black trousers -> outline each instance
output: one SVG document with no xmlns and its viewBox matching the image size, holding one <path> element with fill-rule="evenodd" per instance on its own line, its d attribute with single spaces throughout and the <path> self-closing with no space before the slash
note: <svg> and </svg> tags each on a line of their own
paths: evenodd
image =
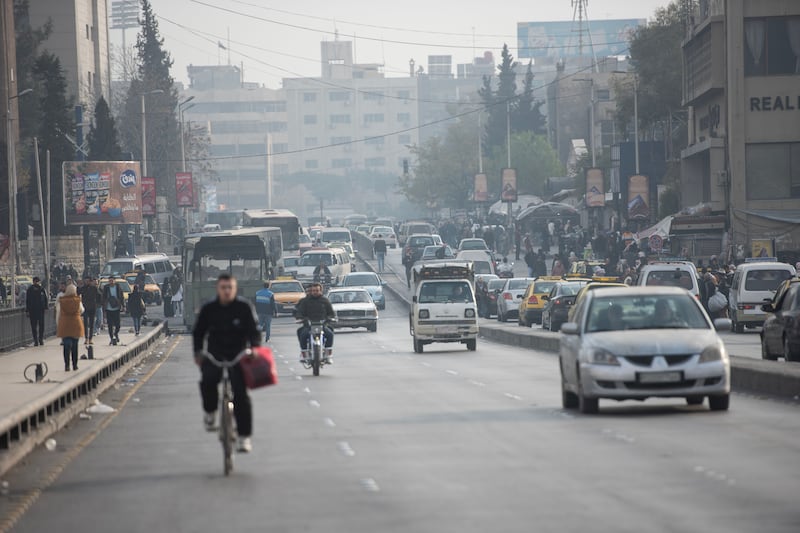
<svg viewBox="0 0 800 533">
<path fill-rule="evenodd" d="M 252 408 L 250 398 L 247 392 L 240 364 L 228 370 L 229 372 L 234 403 L 234 415 L 236 422 L 237 432 L 240 437 L 249 437 L 252 433 Z M 204 412 L 209 413 L 215 412 L 219 404 L 219 385 L 222 379 L 223 371 L 208 360 L 204 360 L 201 367 L 201 375 L 200 388 Z"/>
<path fill-rule="evenodd" d="M 90 341 L 93 338 L 96 313 L 96 309 L 87 309 L 83 315 L 85 330 L 85 338 Z"/>
<path fill-rule="evenodd" d="M 40 312 L 32 312 L 29 316 L 34 343 L 43 344 L 44 328 L 44 323 L 45 315 L 44 310 Z"/>
<path fill-rule="evenodd" d="M 120 328 L 120 310 L 105 310 L 106 318 L 108 325 L 108 329 L 109 335 L 112 340 L 118 337 L 119 332 Z"/>
</svg>

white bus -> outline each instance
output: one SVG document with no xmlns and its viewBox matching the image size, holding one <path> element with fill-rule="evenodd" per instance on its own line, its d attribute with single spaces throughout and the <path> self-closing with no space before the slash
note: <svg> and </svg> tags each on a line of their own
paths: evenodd
<svg viewBox="0 0 800 533">
<path fill-rule="evenodd" d="M 249 209 L 243 211 L 243 225 L 246 227 L 269 227 L 278 228 L 282 231 L 283 245 L 283 249 L 294 251 L 299 250 L 300 246 L 300 236 L 304 231 L 297 216 L 291 211 L 284 209 Z"/>
<path fill-rule="evenodd" d="M 183 263 L 185 271 L 184 300 L 184 324 L 191 328 L 202 304 L 214 298 L 217 277 L 223 272 L 227 272 L 235 276 L 238 282 L 238 295 L 254 301 L 255 293 L 263 287 L 264 282 L 270 278 L 271 269 L 275 268 L 282 253 L 282 240 L 280 228 L 249 228 L 188 235 L 184 241 Z"/>
</svg>

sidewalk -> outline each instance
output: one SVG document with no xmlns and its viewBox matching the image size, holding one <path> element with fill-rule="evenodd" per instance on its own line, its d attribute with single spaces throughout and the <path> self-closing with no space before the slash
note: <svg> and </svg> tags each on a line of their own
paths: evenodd
<svg viewBox="0 0 800 533">
<path fill-rule="evenodd" d="M 88 376 L 105 362 L 114 358 L 138 342 L 148 338 L 157 328 L 143 326 L 139 338 L 125 328 L 120 330 L 120 345 L 110 346 L 107 331 L 102 331 L 94 339 L 94 360 L 78 359 L 78 371 L 64 372 L 63 352 L 59 337 L 49 337 L 43 346 L 20 348 L 0 355 L 0 421 L 24 408 L 58 387 L 68 380 Z M 49 371 L 41 383 L 29 383 L 23 376 L 23 371 L 28 364 L 45 362 Z M 87 353 L 86 346 L 81 338 L 79 348 L 79 357 Z M 29 377 L 34 380 L 34 368 L 28 370 Z"/>
</svg>

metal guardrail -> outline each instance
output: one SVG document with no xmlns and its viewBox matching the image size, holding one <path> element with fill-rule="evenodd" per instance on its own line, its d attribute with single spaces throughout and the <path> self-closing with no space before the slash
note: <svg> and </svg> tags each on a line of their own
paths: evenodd
<svg viewBox="0 0 800 533">
<path fill-rule="evenodd" d="M 24 308 L 15 308 L 11 309 L 0 309 L 0 351 L 5 351 L 30 343 L 33 339 L 29 320 Z M 44 333 L 45 337 L 53 336 L 56 332 L 55 313 L 54 308 L 45 312 L 45 326 Z"/>
</svg>

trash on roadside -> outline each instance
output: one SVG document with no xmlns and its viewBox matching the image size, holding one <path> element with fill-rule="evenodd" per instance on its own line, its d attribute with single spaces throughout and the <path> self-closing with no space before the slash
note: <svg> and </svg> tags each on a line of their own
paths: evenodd
<svg viewBox="0 0 800 533">
<path fill-rule="evenodd" d="M 141 401 L 140 398 L 136 397 L 131 400 L 135 403 L 139 403 Z"/>
<path fill-rule="evenodd" d="M 124 380 L 125 383 L 136 383 L 139 381 L 138 378 L 129 378 Z"/>
<path fill-rule="evenodd" d="M 117 410 L 112 407 L 102 403 L 98 400 L 95 400 L 95 404 L 90 407 L 86 410 L 87 413 L 100 414 L 107 414 L 112 413 Z"/>
<path fill-rule="evenodd" d="M 82 412 L 82 413 L 79 414 L 79 418 L 82 419 L 86 420 L 90 420 L 92 419 L 91 415 Z"/>
<path fill-rule="evenodd" d="M 56 450 L 57 444 L 56 440 L 52 438 L 48 438 L 45 442 L 45 446 L 47 450 L 52 452 L 52 451 Z"/>
</svg>

